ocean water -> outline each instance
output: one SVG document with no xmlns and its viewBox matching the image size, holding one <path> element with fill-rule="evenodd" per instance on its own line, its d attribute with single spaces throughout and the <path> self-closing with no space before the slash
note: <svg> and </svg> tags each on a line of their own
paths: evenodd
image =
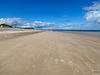
<svg viewBox="0 0 100 75">
<path fill-rule="evenodd" d="M 71 31 L 71 33 L 75 33 L 84 34 L 95 35 L 99 35 L 100 37 L 100 32 L 85 32 L 87 31 L 83 32 L 75 31 Z M 67 30 L 66 32 L 68 32 Z"/>
<path fill-rule="evenodd" d="M 95 35 L 99 35 L 100 37 L 100 30 L 73 30 L 71 31 L 63 31 L 66 32 L 75 33 L 84 34 Z"/>
<path fill-rule="evenodd" d="M 56 29 L 58 30 L 51 30 L 53 31 L 57 31 L 66 32 L 75 33 L 84 34 L 95 35 L 99 35 L 100 37 L 100 30 L 66 30 L 58 29 L 60 30 Z"/>
</svg>

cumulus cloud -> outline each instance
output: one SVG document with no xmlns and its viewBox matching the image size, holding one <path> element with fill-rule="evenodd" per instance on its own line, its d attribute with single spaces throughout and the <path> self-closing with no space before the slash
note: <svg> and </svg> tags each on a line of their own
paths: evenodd
<svg viewBox="0 0 100 75">
<path fill-rule="evenodd" d="M 98 10 L 99 9 L 100 11 L 100 1 L 95 2 L 97 1 L 93 2 L 93 5 L 88 7 L 83 8 L 83 9 L 88 10 Z"/>
<path fill-rule="evenodd" d="M 85 14 L 85 17 L 87 21 L 98 22 L 100 22 L 100 9 L 99 11 L 95 10 L 91 11 L 90 11 Z"/>
<path fill-rule="evenodd" d="M 85 24 L 85 29 L 89 29 L 92 30 L 90 29 L 95 30 L 100 30 L 100 1 L 96 1 L 92 3 L 94 4 L 91 6 L 90 6 L 83 8 L 83 9 L 87 11 L 84 16 L 86 20 L 86 23 L 81 27 L 83 27 L 83 29 Z"/>
<path fill-rule="evenodd" d="M 88 11 L 85 15 L 86 20 L 89 22 L 96 22 L 94 23 L 99 22 L 100 24 L 100 1 L 96 2 L 92 2 L 95 3 L 91 6 L 83 8 Z"/>
<path fill-rule="evenodd" d="M 26 28 L 27 27 L 37 28 L 50 27 L 54 25 L 55 25 L 55 23 L 51 23 L 47 22 L 36 21 L 32 22 L 25 21 L 24 22 L 22 18 L 1 18 L 0 20 L 0 24 L 6 24 L 16 27 Z"/>
</svg>

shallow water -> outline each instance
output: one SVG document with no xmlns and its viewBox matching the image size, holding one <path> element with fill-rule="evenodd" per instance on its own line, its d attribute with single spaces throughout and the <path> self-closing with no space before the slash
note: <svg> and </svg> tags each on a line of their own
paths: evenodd
<svg viewBox="0 0 100 75">
<path fill-rule="evenodd" d="M 76 32 L 72 31 L 72 33 L 77 33 L 84 34 L 95 35 L 100 35 L 100 32 L 84 32 L 74 31 Z M 67 32 L 67 31 L 66 30 L 66 32 Z"/>
<path fill-rule="evenodd" d="M 77 33 L 83 34 L 96 35 L 100 35 L 100 30 L 70 30 L 58 29 L 49 29 L 47 30 L 56 31 L 64 32 Z"/>
</svg>

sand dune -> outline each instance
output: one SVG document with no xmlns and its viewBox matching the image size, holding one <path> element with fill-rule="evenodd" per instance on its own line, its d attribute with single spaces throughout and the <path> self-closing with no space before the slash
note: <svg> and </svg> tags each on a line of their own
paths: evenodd
<svg viewBox="0 0 100 75">
<path fill-rule="evenodd" d="M 36 34 L 32 34 L 15 38 L 5 40 L 1 41 L 0 39 L 0 75 L 100 75 L 100 36 L 91 35 L 81 34 L 70 33 L 54 32 L 50 31 L 47 31 Z M 6 33 L 2 33 L 4 34 L 0 36 L 1 40 L 4 37 L 1 37 L 2 36 Z M 10 37 L 8 36 L 7 36 L 5 37 Z"/>
</svg>

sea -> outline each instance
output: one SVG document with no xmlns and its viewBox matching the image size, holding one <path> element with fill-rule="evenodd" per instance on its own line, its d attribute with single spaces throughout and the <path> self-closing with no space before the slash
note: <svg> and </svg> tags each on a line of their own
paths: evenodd
<svg viewBox="0 0 100 75">
<path fill-rule="evenodd" d="M 83 34 L 96 35 L 100 36 L 100 30 L 64 30 L 60 29 L 56 29 L 51 31 L 58 31 L 65 32 L 76 33 Z"/>
</svg>

